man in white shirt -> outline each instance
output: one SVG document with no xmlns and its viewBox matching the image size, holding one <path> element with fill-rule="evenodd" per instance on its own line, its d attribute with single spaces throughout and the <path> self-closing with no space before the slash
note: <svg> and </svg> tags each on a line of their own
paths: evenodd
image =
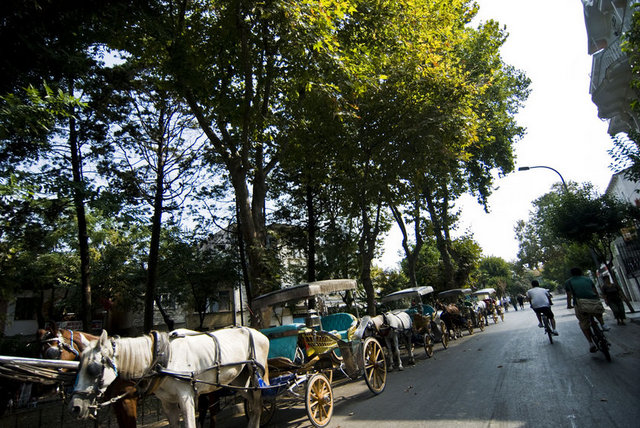
<svg viewBox="0 0 640 428">
<path fill-rule="evenodd" d="M 552 312 L 550 307 L 551 303 L 551 296 L 547 289 L 540 288 L 537 280 L 533 280 L 531 289 L 527 291 L 527 296 L 530 302 L 532 308 L 535 312 L 539 322 L 538 326 L 542 328 L 543 326 L 541 318 L 541 314 L 545 314 L 550 320 L 553 334 L 557 336 L 556 325 L 553 312 Z"/>
</svg>

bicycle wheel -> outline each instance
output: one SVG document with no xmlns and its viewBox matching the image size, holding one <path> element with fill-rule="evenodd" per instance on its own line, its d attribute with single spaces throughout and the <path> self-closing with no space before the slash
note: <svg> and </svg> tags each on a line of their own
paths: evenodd
<svg viewBox="0 0 640 428">
<path fill-rule="evenodd" d="M 609 349 L 609 344 L 603 332 L 599 326 L 596 322 L 592 322 L 591 328 L 595 343 L 598 348 L 604 355 L 607 361 L 611 362 L 611 357 Z"/>
<path fill-rule="evenodd" d="M 548 336 L 550 343 L 553 344 L 553 336 L 552 331 L 548 317 L 544 315 L 542 315 L 542 319 L 545 331 L 545 332 Z"/>
</svg>

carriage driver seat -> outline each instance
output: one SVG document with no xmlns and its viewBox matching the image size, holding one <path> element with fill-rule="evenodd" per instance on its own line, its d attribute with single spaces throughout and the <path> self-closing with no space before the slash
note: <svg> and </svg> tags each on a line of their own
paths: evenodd
<svg viewBox="0 0 640 428">
<path fill-rule="evenodd" d="M 353 315 L 349 313 L 337 313 L 321 317 L 321 327 L 323 331 L 326 331 L 338 336 L 345 341 L 350 341 L 357 327 L 357 318 Z"/>
</svg>

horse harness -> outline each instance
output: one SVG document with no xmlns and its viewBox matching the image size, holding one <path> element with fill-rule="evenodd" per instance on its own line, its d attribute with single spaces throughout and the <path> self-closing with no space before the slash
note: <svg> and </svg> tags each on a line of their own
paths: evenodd
<svg viewBox="0 0 640 428">
<path fill-rule="evenodd" d="M 410 323 L 409 326 L 405 326 L 405 324 L 402 318 L 392 313 L 388 315 L 392 316 L 399 321 L 402 327 L 403 328 L 398 328 L 392 327 L 388 321 L 387 313 L 382 313 L 383 319 L 383 325 L 387 325 L 389 329 L 403 330 L 407 330 L 411 327 Z"/>
<path fill-rule="evenodd" d="M 157 374 L 164 375 L 191 382 L 194 389 L 197 383 L 201 383 L 221 388 L 235 389 L 240 390 L 258 390 L 265 385 L 263 380 L 256 369 L 262 370 L 262 374 L 266 373 L 265 367 L 256 361 L 254 337 L 246 327 L 236 327 L 247 331 L 249 336 L 248 351 L 250 359 L 243 361 L 239 361 L 227 363 L 221 363 L 219 340 L 214 334 L 216 332 L 206 332 L 200 333 L 208 336 L 214 341 L 215 347 L 215 361 L 213 365 L 199 372 L 179 372 L 162 369 Z M 232 366 L 243 365 L 245 364 L 251 366 L 254 374 L 257 373 L 256 385 L 249 387 L 243 387 L 220 383 L 220 368 Z M 208 382 L 203 380 L 197 379 L 197 375 L 216 369 L 216 378 L 215 382 Z M 173 333 L 171 339 L 186 336 Z"/>
</svg>

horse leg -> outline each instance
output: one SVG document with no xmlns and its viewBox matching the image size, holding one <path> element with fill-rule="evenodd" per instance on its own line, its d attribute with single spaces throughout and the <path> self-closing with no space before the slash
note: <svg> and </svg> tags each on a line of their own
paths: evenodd
<svg viewBox="0 0 640 428">
<path fill-rule="evenodd" d="M 394 334 L 393 343 L 393 351 L 398 360 L 398 369 L 403 372 L 403 368 L 399 349 L 399 335 L 396 331 L 396 334 Z"/>
<path fill-rule="evenodd" d="M 388 371 L 393 371 L 395 364 L 393 350 L 394 352 L 393 344 L 390 336 L 391 334 L 390 332 L 388 335 L 384 337 L 385 342 L 390 358 L 390 363 L 388 367 Z"/>
<path fill-rule="evenodd" d="M 262 410 L 262 399 L 261 390 L 256 391 L 248 391 L 245 397 L 248 409 L 248 419 L 247 428 L 260 428 L 260 421 Z"/>
<path fill-rule="evenodd" d="M 164 413 L 168 420 L 170 427 L 175 428 L 180 428 L 180 408 L 178 404 L 174 402 L 170 402 L 166 400 L 162 400 L 161 402 Z"/>
<path fill-rule="evenodd" d="M 185 391 L 179 395 L 179 400 L 178 405 L 181 411 L 183 417 L 185 428 L 197 428 L 196 424 L 195 411 L 195 404 L 194 395 L 192 391 Z"/>
<path fill-rule="evenodd" d="M 201 394 L 198 398 L 198 420 L 200 428 L 205 428 L 206 416 L 209 408 L 209 404 L 208 394 Z M 216 426 L 212 425 L 212 428 Z"/>
<path fill-rule="evenodd" d="M 412 337 L 412 333 L 410 329 L 404 336 L 407 349 L 408 349 L 409 359 L 408 363 L 411 365 L 415 364 L 415 360 L 413 354 Z"/>
</svg>

